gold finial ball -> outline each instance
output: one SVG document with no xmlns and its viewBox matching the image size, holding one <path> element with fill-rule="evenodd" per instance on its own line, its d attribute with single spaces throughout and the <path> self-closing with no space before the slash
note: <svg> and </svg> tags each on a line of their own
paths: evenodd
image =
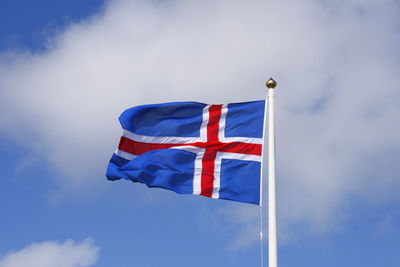
<svg viewBox="0 0 400 267">
<path fill-rule="evenodd" d="M 266 82 L 266 86 L 269 88 L 273 88 L 272 89 L 276 87 L 277 86 L 277 82 L 272 78 L 271 78 Z"/>
</svg>

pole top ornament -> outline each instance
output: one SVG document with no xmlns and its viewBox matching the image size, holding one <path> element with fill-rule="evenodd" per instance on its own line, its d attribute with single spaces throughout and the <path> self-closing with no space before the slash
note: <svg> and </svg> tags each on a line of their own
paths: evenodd
<svg viewBox="0 0 400 267">
<path fill-rule="evenodd" d="M 272 78 L 270 78 L 266 83 L 266 87 L 272 89 L 273 89 L 277 86 L 277 82 Z"/>
</svg>

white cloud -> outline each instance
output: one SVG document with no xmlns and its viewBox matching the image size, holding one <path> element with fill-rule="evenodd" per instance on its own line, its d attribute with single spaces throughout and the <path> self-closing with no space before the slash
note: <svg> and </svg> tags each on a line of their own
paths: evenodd
<svg viewBox="0 0 400 267">
<path fill-rule="evenodd" d="M 9 52 L 2 54 L 0 64 L 0 120 L 2 129 L 24 144 L 38 150 L 38 154 L 48 161 L 63 188 L 82 188 L 90 182 L 91 191 L 104 174 L 105 164 L 116 145 L 119 133 L 118 115 L 125 108 L 143 103 L 191 100 L 213 103 L 240 101 L 263 98 L 265 94 L 263 82 L 271 74 L 278 81 L 276 110 L 279 218 L 283 239 L 291 239 L 293 232 L 323 233 L 332 229 L 348 215 L 349 201 L 353 196 L 376 205 L 399 200 L 400 192 L 399 167 L 395 160 L 400 154 L 400 146 L 398 120 L 400 113 L 398 82 L 399 58 L 399 27 L 397 16 L 400 7 L 395 0 L 369 1 L 251 1 L 178 1 L 134 1 L 121 0 L 109 2 L 103 13 L 81 22 L 72 24 L 63 32 L 53 38 L 47 51 L 43 53 Z"/>
<path fill-rule="evenodd" d="M 64 242 L 48 241 L 40 243 L 34 243 L 20 250 L 11 252 L 0 258 L 0 267 L 24 267 L 28 266 L 33 267 L 83 267 L 92 266 L 97 260 L 99 248 L 94 245 L 92 239 L 86 239 L 79 243 L 69 240 Z"/>
</svg>

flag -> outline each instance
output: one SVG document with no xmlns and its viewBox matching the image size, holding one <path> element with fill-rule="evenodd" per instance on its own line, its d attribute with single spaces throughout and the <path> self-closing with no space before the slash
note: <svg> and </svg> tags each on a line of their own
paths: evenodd
<svg viewBox="0 0 400 267">
<path fill-rule="evenodd" d="M 265 100 L 251 102 L 235 103 L 220 105 L 211 105 L 195 102 L 181 102 L 145 105 L 131 108 L 123 112 L 119 119 L 122 129 L 122 135 L 118 146 L 109 163 L 106 175 L 109 180 L 125 179 L 145 184 L 149 187 L 156 187 L 171 190 L 180 194 L 189 194 L 200 195 L 217 199 L 223 199 L 256 204 L 260 204 L 260 188 Z"/>
</svg>

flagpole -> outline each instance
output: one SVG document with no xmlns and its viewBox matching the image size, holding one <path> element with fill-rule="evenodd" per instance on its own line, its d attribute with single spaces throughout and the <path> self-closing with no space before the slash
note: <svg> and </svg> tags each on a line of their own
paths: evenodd
<svg viewBox="0 0 400 267">
<path fill-rule="evenodd" d="M 276 81 L 271 78 L 265 83 L 268 89 L 268 157 L 267 159 L 268 163 L 268 225 L 269 257 L 269 267 L 277 267 L 277 237 L 276 214 L 276 194 L 275 171 L 275 141 L 274 118 L 274 99 L 275 93 L 274 89 L 277 85 Z"/>
</svg>

